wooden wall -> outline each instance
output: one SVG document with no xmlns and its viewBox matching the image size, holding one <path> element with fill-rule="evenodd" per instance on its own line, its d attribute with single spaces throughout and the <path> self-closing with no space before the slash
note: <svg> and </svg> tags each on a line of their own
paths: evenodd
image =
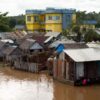
<svg viewBox="0 0 100 100">
<path fill-rule="evenodd" d="M 59 79 L 61 81 L 73 81 L 75 76 L 75 72 L 74 74 L 75 71 L 75 67 L 74 69 L 75 63 L 71 58 L 66 55 L 65 55 L 64 59 L 62 59 L 58 58 L 62 56 L 60 55 L 57 59 L 54 60 L 54 66 L 53 71 L 54 69 L 53 73 L 53 77 L 56 79 Z M 62 58 L 63 58 L 64 57 L 62 57 Z"/>
<path fill-rule="evenodd" d="M 26 71 L 33 72 L 38 72 L 39 71 L 39 67 L 37 63 L 30 63 L 24 62 L 20 61 L 22 62 L 16 61 L 14 63 L 14 68 Z"/>
<path fill-rule="evenodd" d="M 98 66 L 96 61 L 94 62 L 86 62 L 84 63 L 84 67 L 85 77 L 88 78 L 94 78 L 98 77 Z"/>
</svg>

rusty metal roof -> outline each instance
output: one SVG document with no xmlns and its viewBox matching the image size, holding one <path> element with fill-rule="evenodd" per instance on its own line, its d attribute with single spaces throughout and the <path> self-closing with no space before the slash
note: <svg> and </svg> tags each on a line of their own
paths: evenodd
<svg viewBox="0 0 100 100">
<path fill-rule="evenodd" d="M 0 41 L 0 50 L 5 46 L 8 44 L 5 42 Z"/>
<path fill-rule="evenodd" d="M 19 47 L 23 50 L 29 50 L 30 48 L 36 41 L 32 39 L 25 39 L 20 45 Z"/>
<path fill-rule="evenodd" d="M 3 50 L 3 54 L 8 55 L 9 55 L 18 47 L 12 46 L 11 46 L 7 47 L 7 48 Z"/>
<path fill-rule="evenodd" d="M 79 49 L 88 48 L 88 46 L 84 43 L 66 43 L 65 45 L 64 43 L 64 48 L 67 49 Z"/>
</svg>

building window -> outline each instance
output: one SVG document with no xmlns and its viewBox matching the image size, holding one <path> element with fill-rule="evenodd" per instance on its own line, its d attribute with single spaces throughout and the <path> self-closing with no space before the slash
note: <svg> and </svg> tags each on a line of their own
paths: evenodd
<svg viewBox="0 0 100 100">
<path fill-rule="evenodd" d="M 52 16 L 48 16 L 48 20 L 52 20 Z"/>
<path fill-rule="evenodd" d="M 34 16 L 34 22 L 38 22 L 39 21 L 39 17 L 38 16 Z"/>
<path fill-rule="evenodd" d="M 55 20 L 60 20 L 60 16 L 55 16 Z"/>
<path fill-rule="evenodd" d="M 60 16 L 49 16 L 45 19 L 48 20 L 60 20 Z"/>
<path fill-rule="evenodd" d="M 31 21 L 31 16 L 27 16 L 27 21 L 31 22 L 29 21 Z"/>
</svg>

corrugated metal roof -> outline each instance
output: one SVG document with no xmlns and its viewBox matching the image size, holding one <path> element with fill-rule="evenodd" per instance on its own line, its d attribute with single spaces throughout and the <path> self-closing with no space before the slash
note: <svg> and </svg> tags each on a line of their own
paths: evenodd
<svg viewBox="0 0 100 100">
<path fill-rule="evenodd" d="M 9 55 L 18 47 L 11 46 L 9 47 L 8 47 L 4 50 L 3 51 L 3 52 L 5 55 Z"/>
<path fill-rule="evenodd" d="M 55 48 L 60 44 L 62 44 L 58 42 L 54 42 L 48 46 L 51 48 Z"/>
<path fill-rule="evenodd" d="M 10 39 L 2 39 L 1 41 L 3 42 L 14 43 L 14 41 Z"/>
<path fill-rule="evenodd" d="M 1 49 L 7 47 L 7 43 L 0 41 L 0 50 L 3 50 Z"/>
<path fill-rule="evenodd" d="M 56 48 L 59 44 L 69 44 L 74 43 L 72 44 L 76 43 L 72 40 L 65 39 L 67 40 L 58 40 L 52 43 L 52 45 L 51 43 L 49 47 L 51 48 L 55 48 L 54 47 Z"/>
<path fill-rule="evenodd" d="M 23 25 L 17 25 L 16 24 L 15 29 L 25 29 L 25 26 Z"/>
<path fill-rule="evenodd" d="M 43 48 L 39 43 L 35 42 L 34 45 L 33 45 L 29 48 L 32 50 L 36 50 L 43 49 Z"/>
<path fill-rule="evenodd" d="M 21 43 L 19 47 L 23 50 L 29 50 L 30 48 L 36 41 L 32 39 L 27 39 L 25 40 Z"/>
<path fill-rule="evenodd" d="M 96 29 L 95 32 L 100 35 L 100 30 L 98 29 Z"/>
<path fill-rule="evenodd" d="M 47 36 L 58 37 L 60 34 L 60 32 L 48 32 L 44 35 Z"/>
<path fill-rule="evenodd" d="M 0 37 L 3 39 L 17 39 L 22 38 L 28 33 L 24 31 L 17 31 L 15 32 L 0 32 Z"/>
<path fill-rule="evenodd" d="M 44 43 L 48 43 L 49 41 L 53 39 L 53 36 L 50 36 L 49 38 L 44 41 Z"/>
<path fill-rule="evenodd" d="M 67 49 L 78 49 L 89 48 L 85 43 L 66 43 L 65 45 L 64 43 L 64 48 Z"/>
<path fill-rule="evenodd" d="M 26 10 L 26 14 L 38 14 L 51 13 L 66 13 L 71 14 L 77 11 L 74 9 L 59 9 L 53 8 L 49 7 L 51 8 L 46 8 L 46 10 L 39 10 L 35 9 L 31 10 L 30 8 L 30 10 Z"/>
<path fill-rule="evenodd" d="M 100 50 L 100 43 L 87 43 L 87 46 L 91 48 L 99 48 Z"/>
<path fill-rule="evenodd" d="M 83 62 L 92 61 L 96 61 L 100 60 L 100 49 L 87 48 L 85 49 L 75 49 L 71 50 L 73 49 L 69 50 L 64 50 L 65 53 L 76 62 Z"/>
<path fill-rule="evenodd" d="M 45 41 L 49 38 L 47 36 L 39 35 L 34 35 L 32 38 L 38 42 L 39 44 L 43 45 L 44 44 L 44 40 Z"/>
</svg>

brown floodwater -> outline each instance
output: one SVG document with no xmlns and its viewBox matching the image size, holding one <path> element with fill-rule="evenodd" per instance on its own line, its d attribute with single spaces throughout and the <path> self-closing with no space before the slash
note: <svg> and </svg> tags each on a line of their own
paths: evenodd
<svg viewBox="0 0 100 100">
<path fill-rule="evenodd" d="M 0 68 L 0 100 L 100 100 L 100 86 L 95 86 L 81 87 L 76 87 L 64 84 L 61 83 L 53 80 L 52 77 L 49 76 L 45 73 L 35 74 L 21 71 L 15 70 L 8 68 L 4 67 L 6 68 Z"/>
</svg>

